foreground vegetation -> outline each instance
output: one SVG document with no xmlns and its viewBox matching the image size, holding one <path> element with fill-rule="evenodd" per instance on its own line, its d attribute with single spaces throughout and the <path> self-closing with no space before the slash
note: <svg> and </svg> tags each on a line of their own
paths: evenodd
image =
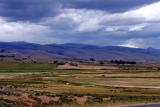
<svg viewBox="0 0 160 107">
<path fill-rule="evenodd" d="M 40 64 L 19 63 L 4 62 L 0 64 L 0 106 L 4 107 L 13 105 L 16 107 L 102 107 L 124 105 L 140 103 L 149 103 L 160 102 L 160 91 L 159 93 L 160 85 L 160 75 L 159 66 L 155 65 L 122 65 L 108 64 L 104 65 L 90 64 L 78 64 L 75 68 L 73 64 L 69 65 Z"/>
</svg>

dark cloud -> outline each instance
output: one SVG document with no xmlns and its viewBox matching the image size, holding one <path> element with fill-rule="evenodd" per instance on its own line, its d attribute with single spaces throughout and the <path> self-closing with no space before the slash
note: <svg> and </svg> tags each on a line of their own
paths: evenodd
<svg viewBox="0 0 160 107">
<path fill-rule="evenodd" d="M 31 21 L 35 20 L 34 21 L 44 18 L 44 17 L 53 16 L 57 13 L 58 13 L 58 11 L 60 7 L 60 3 L 55 0 L 0 0 L 0 16 L 7 17 L 10 19 L 15 20 L 27 20 Z"/>
<path fill-rule="evenodd" d="M 0 41 L 23 41 L 46 44 L 47 43 L 81 43 L 99 45 L 120 45 L 125 46 L 148 47 L 150 46 L 155 47 L 159 47 L 160 33 L 160 7 L 160 0 L 0 0 Z M 154 43 L 150 41 L 155 41 Z"/>
<path fill-rule="evenodd" d="M 73 8 L 80 8 L 93 9 L 104 10 L 110 12 L 123 12 L 128 10 L 131 9 L 145 5 L 155 2 L 159 1 L 157 0 L 60 0 L 63 2 L 64 6 L 64 7 L 68 8 L 72 7 Z"/>
<path fill-rule="evenodd" d="M 84 8 L 89 9 L 93 9 L 104 10 L 110 12 L 119 12 L 126 11 L 133 8 L 158 1 L 159 0 L 0 0 L 0 16 L 6 17 L 12 20 L 23 20 L 32 21 L 36 21 L 40 19 L 55 15 L 58 13 L 61 6 L 64 8 L 76 8 L 80 9 Z"/>
</svg>

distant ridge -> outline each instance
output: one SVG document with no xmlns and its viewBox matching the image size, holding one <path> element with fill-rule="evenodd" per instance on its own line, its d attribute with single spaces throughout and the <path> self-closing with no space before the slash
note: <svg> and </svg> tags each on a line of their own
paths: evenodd
<svg viewBox="0 0 160 107">
<path fill-rule="evenodd" d="M 56 57 L 70 58 L 74 58 L 87 59 L 94 58 L 98 60 L 106 60 L 117 59 L 128 60 L 132 60 L 140 62 L 156 62 L 160 63 L 160 51 L 159 49 L 147 48 L 149 49 L 132 48 L 116 46 L 99 46 L 80 44 L 69 43 L 67 44 L 51 44 L 43 45 L 31 43 L 23 42 L 0 42 L 0 53 L 8 53 L 6 52 L 12 53 L 16 53 L 24 55 L 41 55 L 51 57 L 57 56 Z"/>
</svg>

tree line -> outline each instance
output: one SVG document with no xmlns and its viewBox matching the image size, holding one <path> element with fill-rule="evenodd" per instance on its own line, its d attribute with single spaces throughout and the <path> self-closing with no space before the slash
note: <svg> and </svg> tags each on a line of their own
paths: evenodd
<svg viewBox="0 0 160 107">
<path fill-rule="evenodd" d="M 120 60 L 112 60 L 108 61 L 101 61 L 98 63 L 103 64 L 106 62 L 113 64 L 136 64 L 138 63 L 134 61 L 130 61 Z M 90 58 L 90 62 L 91 61 L 93 62 L 97 60 L 93 58 Z"/>
</svg>

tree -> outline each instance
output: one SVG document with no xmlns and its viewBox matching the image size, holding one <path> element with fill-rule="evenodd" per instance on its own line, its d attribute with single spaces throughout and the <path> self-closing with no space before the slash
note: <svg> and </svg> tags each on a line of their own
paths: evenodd
<svg viewBox="0 0 160 107">
<path fill-rule="evenodd" d="M 110 63 L 117 64 L 136 64 L 136 62 L 134 61 L 130 61 L 118 60 L 111 60 Z"/>
<path fill-rule="evenodd" d="M 97 61 L 93 58 L 90 58 L 90 61 L 94 61 L 92 62 Z"/>
<path fill-rule="evenodd" d="M 104 65 L 104 62 L 102 61 L 99 62 L 100 65 Z"/>
</svg>

